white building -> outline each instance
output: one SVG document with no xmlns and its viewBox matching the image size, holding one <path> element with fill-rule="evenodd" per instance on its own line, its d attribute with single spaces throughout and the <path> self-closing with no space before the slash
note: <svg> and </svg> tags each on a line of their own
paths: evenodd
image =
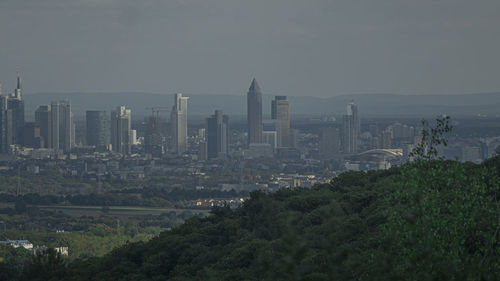
<svg viewBox="0 0 500 281">
<path fill-rule="evenodd" d="M 171 122 L 172 130 L 173 144 L 172 142 L 173 149 L 178 155 L 182 155 L 183 153 L 187 151 L 188 146 L 187 131 L 187 105 L 188 97 L 183 97 L 181 93 L 177 93 L 174 97 L 174 105 L 171 114 Z"/>
</svg>

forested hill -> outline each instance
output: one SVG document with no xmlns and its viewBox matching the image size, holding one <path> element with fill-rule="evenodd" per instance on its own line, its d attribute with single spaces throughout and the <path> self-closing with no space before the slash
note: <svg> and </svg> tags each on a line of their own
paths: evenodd
<svg viewBox="0 0 500 281">
<path fill-rule="evenodd" d="M 496 280 L 500 279 L 499 210 L 500 158 L 494 158 L 481 165 L 449 161 L 417 162 L 386 171 L 360 172 L 346 172 L 328 184 L 317 186 L 312 189 L 284 190 L 271 194 L 257 192 L 239 209 L 216 208 L 208 218 L 194 218 L 146 243 L 131 243 L 114 251 L 103 258 L 76 261 L 68 264 L 53 258 L 39 258 L 25 268 L 21 279 L 28 280 Z"/>
</svg>

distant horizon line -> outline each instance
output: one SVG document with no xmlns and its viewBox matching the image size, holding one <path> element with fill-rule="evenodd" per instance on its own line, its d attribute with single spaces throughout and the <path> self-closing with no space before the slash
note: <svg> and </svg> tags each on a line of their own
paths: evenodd
<svg viewBox="0 0 500 281">
<path fill-rule="evenodd" d="M 356 96 L 379 95 L 402 96 L 459 96 L 482 95 L 491 95 L 500 94 L 500 90 L 496 92 L 480 92 L 458 93 L 436 94 L 429 94 L 425 93 L 421 94 L 401 93 L 384 93 L 380 92 L 364 93 L 348 93 L 336 95 L 328 96 L 318 96 L 314 95 L 310 96 L 305 96 L 270 93 L 263 93 L 264 96 L 284 96 L 297 98 L 308 97 L 316 98 L 321 99 L 327 99 L 336 97 L 349 96 Z M 119 94 L 138 94 L 161 95 L 169 96 L 170 95 L 174 95 L 177 93 L 181 93 L 188 96 L 190 95 L 199 96 L 203 95 L 220 96 L 245 96 L 247 93 L 239 94 L 217 93 L 186 93 L 181 91 L 177 92 L 170 93 L 150 92 L 130 91 L 116 92 L 95 92 L 75 91 L 70 92 L 39 92 L 23 93 L 23 95 L 46 95 L 50 94 L 55 95 L 62 95 L 85 94 L 93 95 L 100 94 L 110 95 Z"/>
</svg>

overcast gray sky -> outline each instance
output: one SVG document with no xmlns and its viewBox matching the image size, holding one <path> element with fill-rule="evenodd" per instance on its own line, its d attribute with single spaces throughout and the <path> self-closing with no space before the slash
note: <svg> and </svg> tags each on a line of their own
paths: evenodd
<svg viewBox="0 0 500 281">
<path fill-rule="evenodd" d="M 500 91 L 500 1 L 495 0 L 195 0 L 0 0 L 0 78 L 4 93 L 14 88 L 16 67 L 23 73 L 25 92 L 106 92 L 127 91 L 244 94 L 255 75 L 265 92 L 292 95 L 330 96 L 349 93 L 464 93 Z"/>
</svg>

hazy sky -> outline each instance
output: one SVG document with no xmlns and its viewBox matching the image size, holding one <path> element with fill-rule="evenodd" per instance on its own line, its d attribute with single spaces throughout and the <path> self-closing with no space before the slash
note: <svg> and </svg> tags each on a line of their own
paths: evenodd
<svg viewBox="0 0 500 281">
<path fill-rule="evenodd" d="M 0 0 L 0 79 L 4 93 L 11 91 L 15 84 L 15 73 L 18 66 L 24 77 L 24 92 L 125 91 L 244 94 L 255 76 L 266 93 L 294 95 L 330 96 L 348 93 L 460 93 L 500 91 L 500 0 L 217 0 Z"/>
</svg>

